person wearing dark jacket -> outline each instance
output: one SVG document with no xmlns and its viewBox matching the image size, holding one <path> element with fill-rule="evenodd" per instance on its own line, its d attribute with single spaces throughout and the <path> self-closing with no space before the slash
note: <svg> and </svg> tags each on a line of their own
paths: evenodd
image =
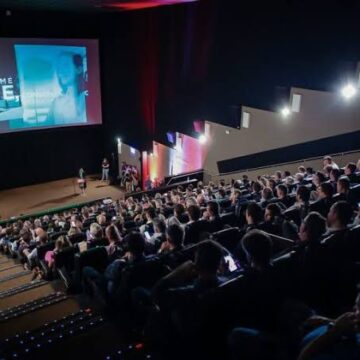
<svg viewBox="0 0 360 360">
<path fill-rule="evenodd" d="M 203 219 L 206 220 L 206 225 L 207 231 L 211 233 L 219 231 L 223 229 L 223 225 L 219 212 L 219 204 L 215 201 L 209 201 L 207 205 L 206 211 L 205 211 L 203 215 Z"/>
<path fill-rule="evenodd" d="M 187 210 L 189 217 L 190 220 L 185 227 L 185 232 L 184 245 L 187 245 L 193 243 L 197 243 L 201 240 L 201 236 L 203 233 L 207 231 L 206 224 L 207 226 L 206 221 L 200 219 L 201 215 L 201 211 L 199 206 L 195 205 L 190 205 Z"/>
</svg>

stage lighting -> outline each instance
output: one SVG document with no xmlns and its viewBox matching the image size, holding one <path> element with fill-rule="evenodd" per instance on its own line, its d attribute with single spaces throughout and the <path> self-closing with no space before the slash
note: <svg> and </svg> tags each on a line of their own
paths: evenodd
<svg viewBox="0 0 360 360">
<path fill-rule="evenodd" d="M 288 107 L 284 107 L 281 111 L 282 116 L 286 118 L 287 117 L 290 115 L 290 109 Z"/>
<path fill-rule="evenodd" d="M 201 134 L 198 139 L 199 143 L 201 144 L 205 144 L 207 141 L 207 139 L 205 135 L 203 134 Z"/>
<path fill-rule="evenodd" d="M 133 156 L 134 155 L 136 154 L 136 150 L 132 147 L 130 147 L 130 152 Z"/>
<path fill-rule="evenodd" d="M 117 141 L 118 142 L 116 143 L 121 144 L 121 140 L 118 136 Z"/>
<path fill-rule="evenodd" d="M 150 157 L 153 157 L 154 156 L 153 153 L 150 153 Z"/>
<path fill-rule="evenodd" d="M 357 94 L 357 90 L 355 86 L 351 84 L 348 84 L 342 88 L 341 92 L 342 96 L 346 99 L 351 99 L 353 97 Z"/>
</svg>

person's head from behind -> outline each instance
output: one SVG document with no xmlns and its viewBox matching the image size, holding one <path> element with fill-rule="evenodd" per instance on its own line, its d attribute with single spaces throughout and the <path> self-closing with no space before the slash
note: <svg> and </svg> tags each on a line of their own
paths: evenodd
<svg viewBox="0 0 360 360">
<path fill-rule="evenodd" d="M 41 244 L 43 244 L 47 243 L 48 239 L 48 235 L 46 231 L 41 228 L 36 228 L 35 231 L 37 241 Z"/>
<path fill-rule="evenodd" d="M 346 228 L 347 226 L 351 221 L 354 213 L 352 207 L 348 202 L 344 201 L 339 201 L 334 204 L 331 207 L 327 217 L 328 226 L 335 229 L 339 229 Z"/>
<path fill-rule="evenodd" d="M 266 207 L 264 216 L 264 220 L 267 222 L 274 222 L 276 218 L 281 216 L 281 210 L 280 206 L 276 203 L 272 203 L 274 204 L 268 204 Z"/>
<path fill-rule="evenodd" d="M 115 225 L 114 224 L 110 224 L 112 225 L 107 226 L 105 230 L 105 233 L 106 237 L 110 243 L 116 242 L 120 241 L 120 236 L 119 231 Z"/>
<path fill-rule="evenodd" d="M 233 204 L 234 203 L 241 197 L 241 191 L 237 189 L 234 189 L 231 194 L 230 198 Z"/>
<path fill-rule="evenodd" d="M 242 248 L 245 252 L 248 264 L 253 268 L 262 269 L 270 265 L 271 261 L 272 253 L 272 241 L 270 237 L 265 233 L 261 231 L 257 230 L 251 230 L 242 238 L 241 243 Z"/>
<path fill-rule="evenodd" d="M 145 240 L 143 236 L 138 232 L 132 232 L 126 236 L 124 240 L 127 244 L 129 253 L 130 253 L 133 258 L 137 258 L 143 255 L 145 248 Z"/>
<path fill-rule="evenodd" d="M 178 218 L 182 216 L 185 212 L 185 208 L 184 205 L 183 205 L 179 203 L 180 204 L 176 204 L 174 208 L 174 215 Z"/>
<path fill-rule="evenodd" d="M 180 225 L 174 224 L 169 226 L 166 230 L 166 237 L 169 244 L 171 250 L 180 249 L 183 245 L 184 237 L 184 233 L 183 229 Z"/>
<path fill-rule="evenodd" d="M 276 187 L 276 181 L 273 179 L 268 179 L 267 182 L 267 187 L 274 191 Z"/>
<path fill-rule="evenodd" d="M 254 182 L 252 187 L 254 192 L 256 193 L 260 193 L 263 187 L 261 183 L 259 181 L 255 181 L 257 182 Z"/>
<path fill-rule="evenodd" d="M 57 66 L 57 75 L 59 84 L 62 91 L 64 94 L 70 87 L 75 87 L 75 90 L 79 93 L 85 90 L 84 87 L 84 81 L 85 83 L 84 74 L 83 58 L 80 54 L 76 54 L 71 52 L 64 52 L 59 55 Z"/>
<path fill-rule="evenodd" d="M 195 262 L 196 268 L 199 274 L 199 277 L 206 278 L 212 278 L 216 277 L 217 272 L 220 266 L 223 253 L 223 250 L 218 244 L 211 240 L 207 240 L 201 243 L 200 243 L 196 252 L 195 258 Z"/>
<path fill-rule="evenodd" d="M 273 192 L 271 188 L 269 187 L 265 187 L 262 191 L 262 200 L 267 201 L 267 200 L 271 200 L 273 197 Z"/>
<path fill-rule="evenodd" d="M 32 235 L 29 229 L 24 228 L 20 230 L 20 235 L 19 233 L 21 240 L 22 240 L 27 243 L 29 243 L 32 238 Z"/>
<path fill-rule="evenodd" d="M 348 177 L 347 176 L 343 176 L 339 178 L 337 182 L 337 192 L 340 194 L 347 194 L 350 188 L 350 181 Z"/>
<path fill-rule="evenodd" d="M 190 205 L 187 210 L 188 210 L 188 214 L 191 221 L 198 221 L 200 219 L 201 215 L 201 211 L 199 206 L 195 205 Z"/>
<path fill-rule="evenodd" d="M 107 224 L 106 223 L 106 216 L 104 214 L 100 214 L 95 218 L 97 219 L 97 223 L 101 225 Z"/>
<path fill-rule="evenodd" d="M 356 171 L 356 164 L 352 162 L 351 162 L 347 164 L 344 170 L 345 175 L 349 176 L 350 175 L 354 174 Z"/>
<path fill-rule="evenodd" d="M 331 199 L 334 193 L 334 189 L 331 183 L 326 182 L 319 185 L 318 190 L 319 198 L 322 199 Z"/>
<path fill-rule="evenodd" d="M 154 207 L 151 206 L 146 209 L 145 210 L 145 215 L 148 222 L 152 222 L 156 217 L 157 216 L 156 211 Z"/>
<path fill-rule="evenodd" d="M 69 231 L 68 229 L 68 234 L 66 235 L 70 236 L 81 233 L 81 231 L 79 227 L 74 226 L 70 226 Z"/>
<path fill-rule="evenodd" d="M 56 251 L 60 251 L 67 247 L 71 246 L 71 244 L 67 237 L 65 236 L 60 236 L 55 242 L 55 247 Z"/>
<path fill-rule="evenodd" d="M 153 224 L 155 233 L 160 234 L 165 234 L 166 230 L 166 225 L 164 220 L 160 218 L 156 218 L 153 220 Z"/>
<path fill-rule="evenodd" d="M 307 167 L 306 169 L 306 173 L 307 175 L 311 175 L 315 172 L 314 171 L 312 167 Z"/>
<path fill-rule="evenodd" d="M 283 174 L 283 178 L 286 178 L 291 176 L 291 172 L 287 170 L 285 170 Z"/>
<path fill-rule="evenodd" d="M 298 169 L 299 173 L 305 174 L 306 172 L 306 168 L 303 166 L 299 166 Z"/>
<path fill-rule="evenodd" d="M 286 185 L 282 184 L 279 184 L 276 188 L 277 195 L 279 199 L 282 199 L 286 197 L 288 193 L 288 189 Z"/>
<path fill-rule="evenodd" d="M 248 204 L 246 210 L 246 221 L 248 225 L 254 225 L 258 224 L 262 221 L 263 217 L 262 207 L 255 202 L 252 202 Z"/>
<path fill-rule="evenodd" d="M 89 228 L 91 238 L 94 239 L 101 239 L 103 236 L 103 230 L 101 226 L 97 223 L 92 223 L 90 226 L 90 230 Z"/>
<path fill-rule="evenodd" d="M 310 212 L 305 218 L 302 223 L 299 230 L 299 238 L 301 242 L 306 243 L 312 242 L 319 241 L 321 237 L 326 231 L 326 219 L 317 212 Z"/>
<path fill-rule="evenodd" d="M 219 215 L 219 204 L 217 202 L 213 201 L 209 201 L 207 205 L 207 212 L 209 213 L 210 217 L 218 217 Z"/>
<path fill-rule="evenodd" d="M 296 194 L 296 199 L 298 203 L 303 203 L 305 204 L 309 202 L 310 198 L 310 190 L 304 185 L 302 185 L 298 187 Z"/>
</svg>

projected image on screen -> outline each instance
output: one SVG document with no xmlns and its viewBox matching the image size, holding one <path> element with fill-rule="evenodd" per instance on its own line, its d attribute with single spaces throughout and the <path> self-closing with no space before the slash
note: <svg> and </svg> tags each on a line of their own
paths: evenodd
<svg viewBox="0 0 360 360">
<path fill-rule="evenodd" d="M 101 124 L 101 107 L 97 40 L 38 40 L 0 39 L 0 53 L 6 55 L 0 57 L 0 132 L 6 132 L 63 126 L 97 124 Z"/>
</svg>

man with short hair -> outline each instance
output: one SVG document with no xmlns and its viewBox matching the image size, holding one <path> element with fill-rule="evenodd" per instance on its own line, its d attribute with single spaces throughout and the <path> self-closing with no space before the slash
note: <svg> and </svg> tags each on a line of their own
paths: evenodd
<svg viewBox="0 0 360 360">
<path fill-rule="evenodd" d="M 259 228 L 260 225 L 263 220 L 263 211 L 261 207 L 261 206 L 254 202 L 250 202 L 247 206 L 245 214 L 246 222 L 247 225 L 245 227 L 246 232 L 250 231 L 250 230 Z"/>
<path fill-rule="evenodd" d="M 309 205 L 310 199 L 310 190 L 304 185 L 302 185 L 298 187 L 296 194 L 296 206 L 298 207 L 301 220 L 302 219 L 304 219 L 308 213 L 310 204 Z"/>
<path fill-rule="evenodd" d="M 327 155 L 328 156 L 324 156 L 323 161 L 323 165 L 324 171 L 326 167 L 330 165 L 332 168 L 339 169 L 339 166 L 333 161 L 331 156 Z"/>
<path fill-rule="evenodd" d="M 161 247 L 159 251 L 160 254 L 168 254 L 168 253 L 181 250 L 183 248 L 184 236 L 184 232 L 183 228 L 179 225 L 175 224 L 169 226 L 166 230 L 166 242 L 162 243 Z"/>
<path fill-rule="evenodd" d="M 223 229 L 223 225 L 222 221 L 220 217 L 219 208 L 219 204 L 215 201 L 208 201 L 206 211 L 204 212 L 203 217 L 207 222 L 206 226 L 209 232 L 213 233 L 219 231 Z"/>
<path fill-rule="evenodd" d="M 318 200 L 311 204 L 310 207 L 311 211 L 315 211 L 319 212 L 322 216 L 326 217 L 333 203 L 333 196 L 334 192 L 332 184 L 329 182 L 323 182 L 325 183 L 321 183 L 317 190 L 318 196 Z"/>
<path fill-rule="evenodd" d="M 200 220 L 201 216 L 201 210 L 199 206 L 197 205 L 190 205 L 187 210 L 189 217 L 190 221 L 186 224 L 185 229 L 185 235 L 184 244 L 187 245 L 191 243 L 198 243 L 201 239 L 200 240 L 201 234 L 208 230 L 206 228 L 206 223 L 204 220 Z"/>
<path fill-rule="evenodd" d="M 344 230 L 346 230 L 351 222 L 352 218 L 354 214 L 353 210 L 351 206 L 348 202 L 344 201 L 339 201 L 334 204 L 331 207 L 327 217 L 328 227 L 328 233 L 332 233 Z"/>
<path fill-rule="evenodd" d="M 256 202 L 259 202 L 261 200 L 262 194 L 262 188 L 263 188 L 262 184 L 258 181 L 254 182 L 252 187 L 253 191 L 251 194 L 251 198 Z"/>
<path fill-rule="evenodd" d="M 143 234 L 146 232 L 148 232 L 151 236 L 154 232 L 154 228 L 153 221 L 157 216 L 155 208 L 152 206 L 150 206 L 146 209 L 145 210 L 146 224 L 141 225 L 139 231 L 140 229 L 140 233 Z"/>
<path fill-rule="evenodd" d="M 344 170 L 345 175 L 349 178 L 351 184 L 352 183 L 359 183 L 360 181 L 360 176 L 357 176 L 356 173 L 356 164 L 351 162 L 347 164 Z"/>
<path fill-rule="evenodd" d="M 288 190 L 287 186 L 283 184 L 279 184 L 276 188 L 277 197 L 281 201 L 279 202 L 285 206 L 285 208 L 288 208 L 294 204 L 295 199 L 292 199 L 288 194 Z"/>
<path fill-rule="evenodd" d="M 274 195 L 272 190 L 270 187 L 266 187 L 262 190 L 261 194 L 262 194 L 260 202 L 260 206 L 261 204 L 262 208 L 265 208 L 273 199 L 274 201 Z"/>
</svg>

